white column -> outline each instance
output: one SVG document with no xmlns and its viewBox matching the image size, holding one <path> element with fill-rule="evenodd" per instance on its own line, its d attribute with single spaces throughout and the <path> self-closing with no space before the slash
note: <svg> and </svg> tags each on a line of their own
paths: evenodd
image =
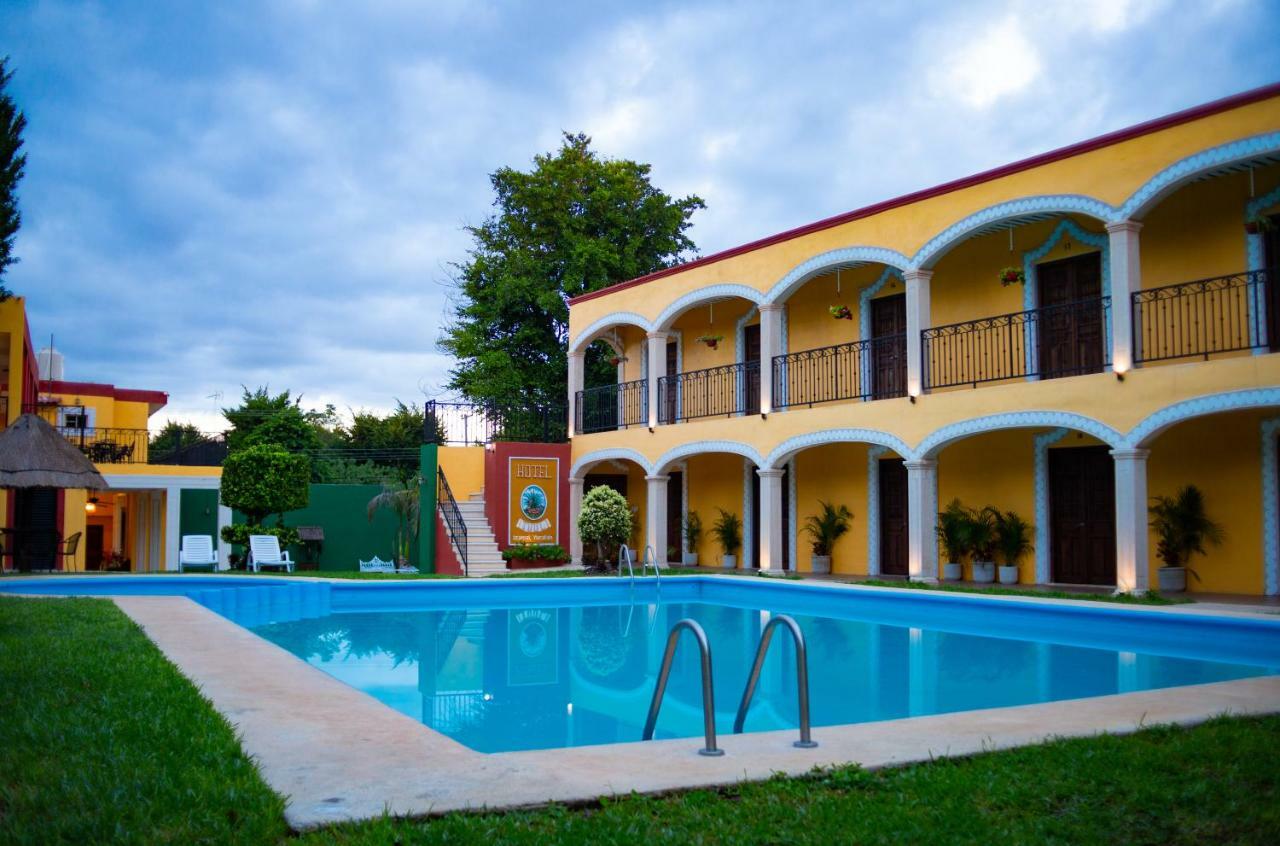
<svg viewBox="0 0 1280 846">
<path fill-rule="evenodd" d="M 647 340 L 648 374 L 647 378 L 648 414 L 648 425 L 651 430 L 658 426 L 659 413 L 659 378 L 666 373 L 666 346 L 668 335 L 664 332 L 651 332 L 646 335 Z"/>
<path fill-rule="evenodd" d="M 1112 343 L 1111 358 L 1113 371 L 1122 374 L 1132 369 L 1136 351 L 1133 329 L 1132 294 L 1141 289 L 1139 234 L 1143 224 L 1133 221 L 1121 221 L 1105 226 L 1109 235 L 1110 269 L 1109 290 L 1112 330 Z"/>
<path fill-rule="evenodd" d="M 163 494 L 165 501 L 164 569 L 175 571 L 179 570 L 180 528 L 180 509 L 181 489 L 176 487 L 168 487 Z"/>
<path fill-rule="evenodd" d="M 217 528 L 217 535 L 215 541 L 218 551 L 219 569 L 230 569 L 230 563 L 229 558 L 231 549 L 231 545 L 222 540 L 222 531 L 224 527 L 232 525 L 233 521 L 232 508 L 218 503 L 217 508 L 216 524 Z"/>
<path fill-rule="evenodd" d="M 760 479 L 760 508 L 756 518 L 759 522 L 759 559 L 758 565 L 761 572 L 781 573 L 783 569 L 783 545 L 785 541 L 782 528 L 783 469 L 762 469 L 756 471 Z"/>
<path fill-rule="evenodd" d="M 1149 575 L 1148 545 L 1147 472 L 1148 449 L 1118 448 L 1110 451 L 1114 459 L 1116 522 L 1116 589 L 1118 593 L 1144 594 L 1148 589 Z"/>
<path fill-rule="evenodd" d="M 584 381 L 584 363 L 585 353 L 580 351 L 568 353 L 568 382 L 567 386 L 568 398 L 568 429 L 569 437 L 573 437 L 576 433 L 577 417 L 577 393 L 583 389 Z"/>
<path fill-rule="evenodd" d="M 908 498 L 909 580 L 935 583 L 937 579 L 937 540 L 936 536 L 937 504 L 937 460 L 926 459 L 922 460 L 906 460 L 904 464 L 908 475 Z"/>
<path fill-rule="evenodd" d="M 572 564 L 581 566 L 582 560 L 583 545 L 579 533 L 578 526 L 584 492 L 584 478 L 570 477 L 568 480 L 570 487 L 569 512 L 569 548 Z"/>
<path fill-rule="evenodd" d="M 761 350 L 759 377 L 760 381 L 760 410 L 763 415 L 769 414 L 773 409 L 773 357 L 786 353 L 782 348 L 782 317 L 784 306 L 776 303 L 759 305 Z"/>
<path fill-rule="evenodd" d="M 907 271 L 904 275 L 906 287 L 906 308 L 907 384 L 908 396 L 915 397 L 921 395 L 924 389 L 924 380 L 921 335 L 922 331 L 931 325 L 930 300 L 930 284 L 933 271 L 916 269 Z"/>
<path fill-rule="evenodd" d="M 647 484 L 647 505 L 645 529 L 645 545 L 652 547 L 658 563 L 662 566 L 667 566 L 667 485 L 670 478 L 666 475 L 645 476 Z"/>
</svg>

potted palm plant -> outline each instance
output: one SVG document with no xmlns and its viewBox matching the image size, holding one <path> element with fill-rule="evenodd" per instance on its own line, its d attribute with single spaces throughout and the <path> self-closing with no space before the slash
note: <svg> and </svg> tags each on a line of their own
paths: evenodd
<svg viewBox="0 0 1280 846">
<path fill-rule="evenodd" d="M 736 554 L 742 543 L 741 522 L 736 513 L 728 512 L 718 508 L 720 518 L 713 524 L 712 533 L 723 550 L 722 567 L 731 569 L 736 567 Z"/>
<path fill-rule="evenodd" d="M 996 548 L 1002 560 L 998 573 L 999 583 L 1004 584 L 1017 584 L 1019 579 L 1018 561 L 1032 549 L 1032 528 L 1022 517 L 1012 510 L 1003 512 L 992 510 L 996 531 Z"/>
<path fill-rule="evenodd" d="M 686 515 L 683 522 L 683 533 L 687 551 L 682 554 L 682 563 L 686 566 L 698 566 L 698 545 L 702 531 L 702 525 L 700 517 L 696 511 L 690 510 Z"/>
<path fill-rule="evenodd" d="M 1186 575 L 1188 571 L 1199 581 L 1199 575 L 1187 566 L 1192 553 L 1206 554 L 1205 541 L 1216 546 L 1222 542 L 1224 535 L 1222 527 L 1207 516 L 1202 492 L 1195 485 L 1186 485 L 1172 497 L 1156 496 L 1149 510 L 1152 519 L 1150 524 L 1157 536 L 1157 556 L 1162 564 L 1157 572 L 1159 592 L 1180 592 L 1186 589 Z"/>
<path fill-rule="evenodd" d="M 968 512 L 958 499 L 953 499 L 940 514 L 936 531 L 939 542 L 947 559 L 943 566 L 943 578 L 947 581 L 960 581 L 963 577 L 963 562 L 969 551 L 968 526 Z"/>
<path fill-rule="evenodd" d="M 994 553 L 997 541 L 996 524 L 996 516 L 1000 513 L 990 506 L 979 509 L 969 509 L 967 531 L 969 538 L 968 548 L 972 558 L 973 581 L 980 583 L 992 583 L 995 579 Z"/>
<path fill-rule="evenodd" d="M 830 573 L 832 551 L 837 540 L 848 532 L 853 515 L 845 505 L 836 506 L 828 502 L 819 500 L 820 512 L 815 515 L 809 515 L 803 528 L 812 540 L 811 572 L 821 574 Z"/>
</svg>

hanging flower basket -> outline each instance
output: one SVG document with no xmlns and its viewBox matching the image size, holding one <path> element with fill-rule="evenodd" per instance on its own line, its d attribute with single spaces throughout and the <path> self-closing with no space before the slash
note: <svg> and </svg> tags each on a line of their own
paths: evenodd
<svg viewBox="0 0 1280 846">
<path fill-rule="evenodd" d="M 1273 224 L 1269 216 L 1258 214 L 1247 219 L 1244 225 L 1246 233 L 1251 235 L 1264 233 L 1270 230 Z"/>
<path fill-rule="evenodd" d="M 1022 268 L 1010 266 L 1003 269 L 1000 273 L 999 278 L 1002 286 L 1006 286 L 1025 283 L 1025 273 Z"/>
<path fill-rule="evenodd" d="M 615 355 L 609 359 L 610 365 L 615 367 L 627 361 L 627 357 L 623 356 L 619 356 Z"/>
<path fill-rule="evenodd" d="M 717 349 L 719 342 L 723 340 L 724 336 L 722 335 L 702 335 L 697 338 L 696 341 L 707 345 L 711 349 Z"/>
<path fill-rule="evenodd" d="M 852 320 L 852 312 L 846 305 L 830 306 L 829 308 L 829 312 L 834 319 L 841 320 Z"/>
</svg>

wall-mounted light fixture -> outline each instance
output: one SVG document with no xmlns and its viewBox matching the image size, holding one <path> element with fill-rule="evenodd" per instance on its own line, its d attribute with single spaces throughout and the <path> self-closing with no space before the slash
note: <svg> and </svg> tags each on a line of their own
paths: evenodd
<svg viewBox="0 0 1280 846">
<path fill-rule="evenodd" d="M 91 513 L 95 512 L 99 501 L 97 497 L 90 497 L 86 502 L 84 508 L 87 513 Z"/>
</svg>

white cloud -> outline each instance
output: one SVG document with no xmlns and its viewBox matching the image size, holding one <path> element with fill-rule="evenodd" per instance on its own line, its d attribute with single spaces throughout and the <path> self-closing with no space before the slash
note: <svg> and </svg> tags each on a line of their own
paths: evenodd
<svg viewBox="0 0 1280 846">
<path fill-rule="evenodd" d="M 1029 39 L 1018 19 L 1010 16 L 988 27 L 961 36 L 961 41 L 940 58 L 930 74 L 931 86 L 938 96 L 959 101 L 975 109 L 987 109 L 1003 98 L 1026 90 L 1040 75 L 1042 66 L 1039 52 Z"/>
</svg>

